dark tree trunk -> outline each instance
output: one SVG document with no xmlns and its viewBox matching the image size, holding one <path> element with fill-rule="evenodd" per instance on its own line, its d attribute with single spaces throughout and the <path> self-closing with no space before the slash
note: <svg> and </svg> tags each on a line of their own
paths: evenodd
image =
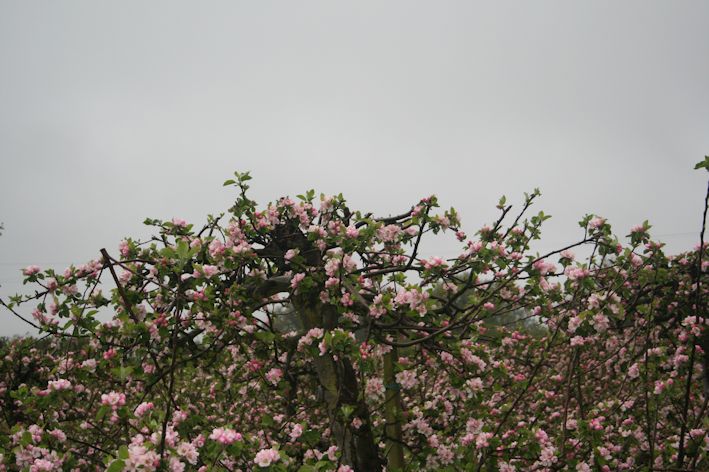
<svg viewBox="0 0 709 472">
<path fill-rule="evenodd" d="M 340 357 L 336 360 L 327 353 L 313 360 L 319 383 L 324 393 L 324 400 L 330 421 L 333 438 L 342 455 L 342 463 L 353 467 L 356 472 L 374 472 L 382 470 L 384 463 L 379 453 L 372 430 L 368 408 L 363 399 L 359 398 L 359 388 L 357 376 L 349 359 Z M 319 327 L 329 331 L 336 326 L 338 313 L 334 306 L 322 304 L 319 300 L 306 300 L 301 298 L 293 300 L 296 311 L 306 329 Z M 353 413 L 349 418 L 345 418 L 342 412 L 342 406 L 349 406 Z M 359 428 L 354 428 L 351 423 L 355 417 L 360 419 L 362 423 Z"/>
</svg>

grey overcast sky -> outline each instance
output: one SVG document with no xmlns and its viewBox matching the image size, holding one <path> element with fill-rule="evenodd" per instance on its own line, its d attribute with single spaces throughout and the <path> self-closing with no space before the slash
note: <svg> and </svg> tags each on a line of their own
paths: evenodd
<svg viewBox="0 0 709 472">
<path fill-rule="evenodd" d="M 698 239 L 706 174 L 690 170 L 709 150 L 709 1 L 690 1 L 407 1 L 191 2 L 165 1 L 0 1 L 0 219 L 6 226 L 0 241 L 0 297 L 23 290 L 19 268 L 32 263 L 59 269 L 97 257 L 102 246 L 114 252 L 122 236 L 145 236 L 144 217 L 181 217 L 196 223 L 227 208 L 235 195 L 220 185 L 236 170 L 252 170 L 254 196 L 260 203 L 313 188 L 326 193 L 344 193 L 353 207 L 382 214 L 398 213 L 423 196 L 436 193 L 444 206 L 454 205 L 463 216 L 464 229 L 471 233 L 494 217 L 497 198 L 504 193 L 512 203 L 536 186 L 544 192 L 539 208 L 551 213 L 542 247 L 555 247 L 580 237 L 577 222 L 586 212 L 607 216 L 620 236 L 647 218 L 672 252 L 691 248 Z M 0 313 L 0 336 L 24 332 L 27 328 L 4 312 Z M 457 246 L 438 242 L 429 249 L 451 257 Z"/>
</svg>

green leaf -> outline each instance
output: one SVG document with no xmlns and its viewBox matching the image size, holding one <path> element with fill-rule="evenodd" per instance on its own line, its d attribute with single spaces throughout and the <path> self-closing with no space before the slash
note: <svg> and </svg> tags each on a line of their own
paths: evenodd
<svg viewBox="0 0 709 472">
<path fill-rule="evenodd" d="M 97 411 L 97 413 L 95 418 L 97 421 L 101 421 L 106 415 L 110 409 L 108 406 L 104 405 Z"/>
<path fill-rule="evenodd" d="M 111 369 L 111 373 L 114 375 L 119 377 L 121 381 L 125 380 L 128 376 L 132 374 L 133 368 L 129 366 L 127 367 L 118 367 Z"/>
<path fill-rule="evenodd" d="M 254 334 L 255 338 L 265 343 L 270 344 L 275 338 L 275 334 L 271 332 L 267 331 L 259 331 Z"/>
<path fill-rule="evenodd" d="M 268 415 L 263 415 L 261 419 L 261 425 L 264 427 L 270 427 L 274 425 L 274 420 L 272 416 Z"/>
<path fill-rule="evenodd" d="M 236 183 L 236 181 L 232 179 L 228 179 L 230 180 L 226 180 L 223 184 L 223 186 L 227 186 L 232 185 Z"/>
<path fill-rule="evenodd" d="M 697 163 L 694 168 L 696 170 L 703 168 L 709 171 L 709 156 L 705 156 L 705 158 L 704 160 Z"/>
<path fill-rule="evenodd" d="M 111 463 L 111 464 L 106 470 L 106 472 L 119 472 L 123 471 L 125 467 L 125 463 L 123 459 L 118 459 Z"/>
<path fill-rule="evenodd" d="M 238 441 L 228 446 L 226 449 L 230 456 L 238 457 L 242 454 L 244 446 L 244 442 Z"/>
<path fill-rule="evenodd" d="M 180 240 L 177 244 L 176 250 L 177 254 L 180 259 L 185 260 L 188 258 L 190 251 L 189 245 L 184 241 Z"/>
<path fill-rule="evenodd" d="M 29 431 L 25 431 L 22 435 L 20 441 L 20 445 L 24 447 L 25 446 L 29 445 L 32 441 L 32 435 Z"/>
<path fill-rule="evenodd" d="M 301 440 L 307 444 L 313 446 L 320 441 L 321 436 L 319 432 L 315 430 L 306 430 L 301 436 Z"/>
<path fill-rule="evenodd" d="M 119 459 L 124 459 L 124 460 L 129 458 L 129 453 L 128 448 L 126 445 L 122 445 L 119 449 L 118 454 Z"/>
<path fill-rule="evenodd" d="M 249 173 L 250 172 L 239 173 L 241 172 L 235 172 L 234 174 L 237 179 L 238 179 L 239 183 L 241 183 L 252 179 L 252 178 Z"/>
<path fill-rule="evenodd" d="M 341 408 L 342 413 L 345 418 L 349 418 L 352 414 L 354 411 L 354 407 L 351 405 L 343 405 Z"/>
</svg>

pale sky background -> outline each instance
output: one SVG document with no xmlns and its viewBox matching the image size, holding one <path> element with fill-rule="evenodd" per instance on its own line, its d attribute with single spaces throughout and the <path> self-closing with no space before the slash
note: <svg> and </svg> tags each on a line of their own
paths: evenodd
<svg viewBox="0 0 709 472">
<path fill-rule="evenodd" d="M 254 197 L 261 203 L 312 188 L 327 193 L 344 193 L 353 207 L 383 215 L 402 212 L 423 196 L 436 193 L 444 206 L 456 206 L 469 233 L 493 219 L 500 194 L 517 203 L 524 192 L 539 186 L 544 195 L 537 207 L 551 214 L 541 248 L 553 249 L 580 237 L 577 221 L 587 212 L 607 216 L 620 236 L 647 218 L 673 253 L 697 244 L 707 175 L 691 169 L 709 150 L 709 1 L 543 1 L 495 2 L 341 1 L 176 2 L 16 1 L 0 0 L 0 221 L 6 225 L 0 240 L 0 297 L 22 290 L 20 268 L 33 263 L 58 269 L 97 257 L 102 246 L 114 253 L 123 236 L 147 236 L 144 217 L 181 217 L 196 223 L 229 207 L 235 195 L 220 185 L 236 170 L 252 170 Z M 0 336 L 25 332 L 27 328 L 4 311 L 0 312 Z M 458 246 L 442 240 L 429 246 L 427 251 L 452 258 Z"/>
</svg>

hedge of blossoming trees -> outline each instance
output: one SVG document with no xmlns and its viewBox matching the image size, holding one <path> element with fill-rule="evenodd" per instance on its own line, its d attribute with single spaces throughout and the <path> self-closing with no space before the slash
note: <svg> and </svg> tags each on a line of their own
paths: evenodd
<svg viewBox="0 0 709 472">
<path fill-rule="evenodd" d="M 436 197 L 427 197 L 399 216 L 378 218 L 349 209 L 342 195 L 316 198 L 312 190 L 294 200 L 286 197 L 261 209 L 247 196 L 249 173 L 239 174 L 224 185 L 237 187 L 238 197 L 233 208 L 199 226 L 180 220 L 145 220 L 157 233 L 150 241 L 123 240 L 116 251 L 100 250 L 100 258 L 60 273 L 31 266 L 23 271 L 36 292 L 1 302 L 17 316 L 23 316 L 19 305 L 32 304 L 32 323 L 46 335 L 5 345 L 0 366 L 0 469 L 5 470 L 201 470 L 343 471 L 410 470 L 476 471 L 549 470 L 707 470 L 708 332 L 705 319 L 708 250 L 702 243 L 693 251 L 670 257 L 648 235 L 648 223 L 632 228 L 627 246 L 617 241 L 605 219 L 590 214 L 581 221 L 582 239 L 545 255 L 529 251 L 548 215 L 529 213 L 538 192 L 527 195 L 518 213 L 502 198 L 499 219 L 469 237 L 462 230 L 455 210 L 439 212 Z M 442 232 L 453 232 L 461 244 L 460 256 L 450 259 L 419 257 L 426 240 Z M 512 313 L 525 315 L 538 326 L 533 332 L 497 321 Z M 584 246 L 590 256 L 576 258 L 573 249 Z"/>
</svg>

